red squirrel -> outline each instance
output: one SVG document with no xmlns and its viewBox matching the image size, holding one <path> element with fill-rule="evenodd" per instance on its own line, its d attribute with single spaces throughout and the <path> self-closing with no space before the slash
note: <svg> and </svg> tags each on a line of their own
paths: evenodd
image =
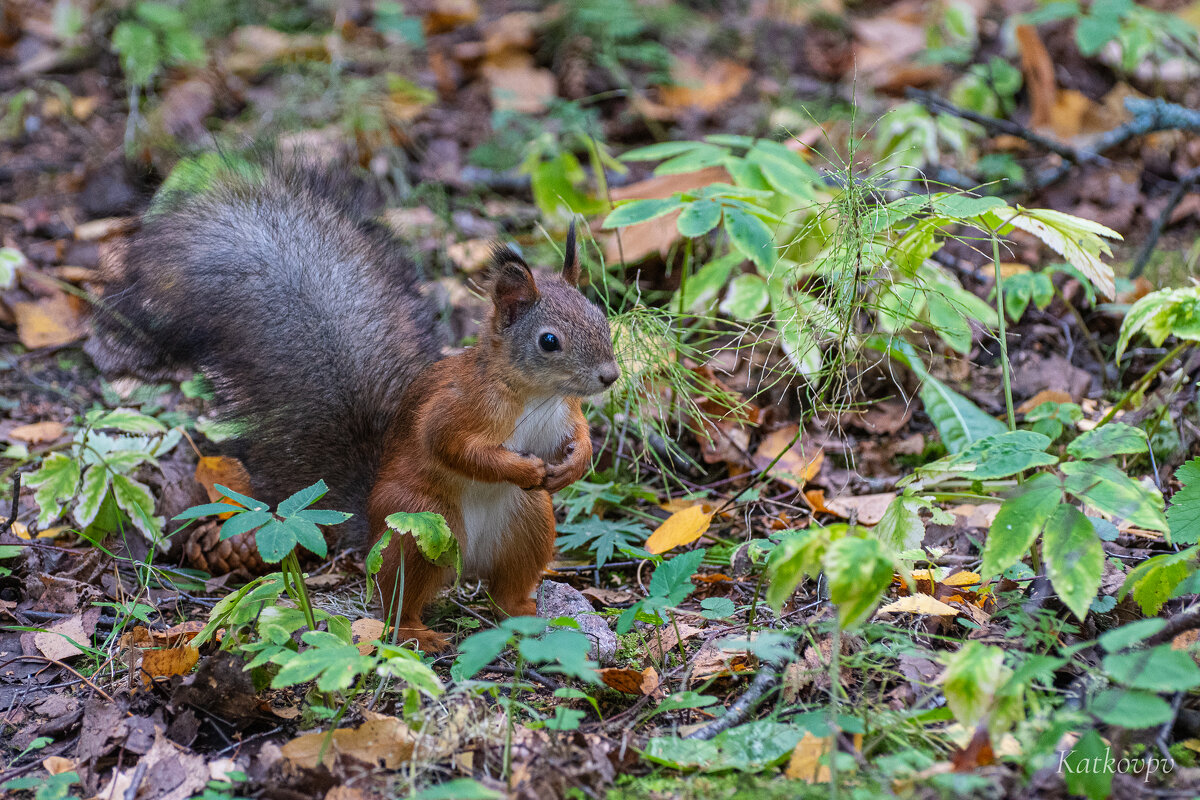
<svg viewBox="0 0 1200 800">
<path fill-rule="evenodd" d="M 531 593 L 552 554 L 556 528 L 549 495 L 586 474 L 592 449 L 579 398 L 602 392 L 619 377 L 606 318 L 575 286 L 580 275 L 571 228 L 562 275 L 538 278 L 514 251 L 497 247 L 491 264 L 491 309 L 474 348 L 442 358 L 436 308 L 422 291 L 419 267 L 405 257 L 403 243 L 376 221 L 365 187 L 337 172 L 274 159 L 262 165 L 235 164 L 213 171 L 200 190 L 160 192 L 137 232 L 102 260 L 105 293 L 92 320 L 96 333 L 85 347 L 101 371 L 159 377 L 198 369 L 211 381 L 217 417 L 237 423 L 240 433 L 226 449 L 245 463 L 255 496 L 272 504 L 323 478 L 330 488 L 322 505 L 356 514 L 346 528 L 351 546 L 379 539 L 386 516 L 397 511 L 435 511 L 443 515 L 459 541 L 467 572 L 487 579 L 499 608 L 511 615 L 534 613 Z M 417 554 L 408 537 L 388 546 L 380 579 L 386 610 L 428 650 L 445 642 L 420 622 L 420 612 L 449 576 Z M 401 549 L 405 551 L 402 599 L 396 588 Z"/>
</svg>

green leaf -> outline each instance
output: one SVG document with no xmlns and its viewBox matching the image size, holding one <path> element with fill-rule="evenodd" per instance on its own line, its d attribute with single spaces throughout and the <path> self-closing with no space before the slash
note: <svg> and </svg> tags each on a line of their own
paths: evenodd
<svg viewBox="0 0 1200 800">
<path fill-rule="evenodd" d="M 114 29 L 111 39 L 112 47 L 120 56 L 121 66 L 130 85 L 146 86 L 159 70 L 163 61 L 155 33 L 145 26 L 131 21 L 119 23 Z"/>
<path fill-rule="evenodd" d="M 264 511 L 268 510 L 268 505 L 263 502 L 242 494 L 220 484 L 214 484 L 214 488 L 221 494 L 226 497 L 233 500 L 248 509 L 256 511 Z"/>
<path fill-rule="evenodd" d="M 452 675 L 455 680 L 465 680 L 473 677 L 492 662 L 507 646 L 512 635 L 510 631 L 503 628 L 494 628 L 475 633 L 465 639 L 459 646 L 459 654 L 454 664 Z"/>
<path fill-rule="evenodd" d="M 1187 563 L 1195 558 L 1200 549 L 1194 546 L 1180 552 L 1164 554 L 1147 559 L 1129 572 L 1118 595 L 1119 599 L 1124 599 L 1125 595 L 1131 591 L 1135 600 L 1146 615 L 1157 614 L 1168 599 L 1172 597 L 1177 587 L 1187 578 L 1194 568 L 1193 564 Z"/>
<path fill-rule="evenodd" d="M 960 354 L 967 355 L 971 350 L 973 338 L 972 330 L 963 313 L 951 304 L 943 294 L 937 291 L 928 291 L 926 295 L 926 305 L 929 325 L 944 342 Z"/>
<path fill-rule="evenodd" d="M 339 524 L 348 520 L 354 516 L 352 513 L 329 510 L 315 509 L 305 509 L 292 514 L 293 517 L 318 525 L 332 525 Z"/>
<path fill-rule="evenodd" d="M 1106 765 L 1111 752 L 1111 746 L 1106 744 L 1094 728 L 1086 732 L 1076 743 L 1064 763 L 1064 774 L 1067 790 L 1073 795 L 1084 795 L 1091 800 L 1106 800 L 1111 797 L 1111 791 L 1114 772 L 1106 768 L 1097 769 L 1097 765 Z"/>
<path fill-rule="evenodd" d="M 163 519 L 154 515 L 155 500 L 147 486 L 125 475 L 117 474 L 112 476 L 112 489 L 114 499 L 120 509 L 126 513 L 133 524 L 150 542 L 158 544 L 162 531 Z"/>
<path fill-rule="evenodd" d="M 984 720 L 992 709 L 998 692 L 1008 681 L 1013 672 L 1004 665 L 1004 650 L 995 646 L 985 645 L 977 641 L 968 641 L 958 651 L 945 656 L 946 669 L 941 681 L 947 704 L 959 722 L 967 729 L 973 729 Z"/>
<path fill-rule="evenodd" d="M 778 615 L 784 603 L 794 592 L 799 583 L 807 576 L 814 576 L 820 571 L 830 540 L 829 531 L 823 528 L 812 528 L 787 535 L 771 552 L 767 560 L 766 573 L 769 581 L 765 599 Z"/>
<path fill-rule="evenodd" d="M 1103 669 L 1117 682 L 1131 688 L 1148 690 L 1159 694 L 1189 691 L 1200 685 L 1200 669 L 1187 651 L 1174 650 L 1170 645 L 1160 645 L 1156 647 L 1109 654 L 1103 661 Z"/>
<path fill-rule="evenodd" d="M 261 558 L 267 563 L 277 563 L 290 553 L 297 545 L 296 533 L 282 521 L 272 518 L 256 531 L 255 538 L 255 544 Z M 222 538 L 226 538 L 225 533 L 223 525 Z M 246 512 L 243 516 L 257 512 Z M 239 518 L 234 516 L 230 521 Z"/>
<path fill-rule="evenodd" d="M 318 482 L 295 493 L 278 504 L 277 509 L 278 515 L 282 517 L 291 517 L 297 512 L 313 504 L 327 493 L 328 487 L 322 479 Z"/>
<path fill-rule="evenodd" d="M 674 141 L 672 142 L 662 142 L 634 149 L 627 152 L 620 156 L 621 161 L 647 161 L 664 159 L 682 154 L 703 147 L 704 143 L 693 141 Z"/>
<path fill-rule="evenodd" d="M 1171 497 L 1171 504 L 1166 513 L 1170 529 L 1172 544 L 1194 544 L 1200 540 L 1200 458 L 1196 458 L 1181 465 L 1175 473 L 1175 479 L 1182 484 L 1182 488 Z"/>
<path fill-rule="evenodd" d="M 194 506 L 189 508 L 172 518 L 173 521 L 197 519 L 203 517 L 228 513 L 239 510 L 240 507 L 221 502 L 222 503 L 210 503 Z"/>
<path fill-rule="evenodd" d="M 1114 653 L 1131 647 L 1141 642 L 1163 629 L 1167 622 L 1160 618 L 1152 618 L 1135 621 L 1107 631 L 1098 637 L 1098 643 L 1107 653 Z"/>
<path fill-rule="evenodd" d="M 698 200 L 687 205 L 677 220 L 677 228 L 680 234 L 687 238 L 693 238 L 705 235 L 720 223 L 722 209 L 720 204 L 712 200 Z"/>
<path fill-rule="evenodd" d="M 896 551 L 904 551 L 920 547 L 925 535 L 925 527 L 920 515 L 921 502 L 909 496 L 901 494 L 894 498 L 888 506 L 880 520 L 872 529 L 872 535 Z"/>
<path fill-rule="evenodd" d="M 773 246 L 773 234 L 770 228 L 758 217 L 738 208 L 726 207 L 724 213 L 724 225 L 732 244 L 743 254 L 764 271 L 769 271 L 777 257 Z"/>
<path fill-rule="evenodd" d="M 680 302 L 680 292 L 676 292 L 671 302 L 671 308 L 681 308 L 687 312 L 704 314 L 709 310 L 727 281 L 733 268 L 743 262 L 744 258 L 741 253 L 735 251 L 706 264 L 689 277 L 685 286 L 680 290 L 686 289 L 682 298 L 682 306 Z"/>
<path fill-rule="evenodd" d="M 757 773 L 785 761 L 803 736 L 804 730 L 797 726 L 766 720 L 747 723 L 722 732 L 709 741 L 682 738 L 671 736 L 650 738 L 643 753 L 650 761 L 676 768 L 697 768 L 705 772 L 717 772 L 730 770 Z"/>
<path fill-rule="evenodd" d="M 1001 199 L 997 197 L 976 197 L 959 193 L 939 193 L 931 195 L 930 200 L 934 210 L 941 215 L 960 221 L 969 220 L 991 211 L 1001 208 L 1006 208 L 1007 204 Z"/>
<path fill-rule="evenodd" d="M 661 198 L 634 200 L 617 206 L 604 220 L 602 227 L 606 229 L 625 227 L 645 222 L 675 211 L 683 207 L 684 203 L 677 195 L 667 198 Z"/>
<path fill-rule="evenodd" d="M 518 644 L 518 650 L 528 662 L 544 666 L 545 671 L 564 675 L 590 683 L 598 685 L 602 683 L 596 672 L 599 664 L 587 658 L 593 648 L 591 641 L 585 634 L 573 630 L 557 629 L 548 631 L 538 638 L 522 638 Z"/>
<path fill-rule="evenodd" d="M 220 536 L 221 541 L 241 534 L 254 529 L 270 521 L 275 517 L 268 511 L 253 510 L 255 511 L 242 511 L 227 519 L 222 525 Z"/>
<path fill-rule="evenodd" d="M 1121 29 L 1119 19 L 1107 16 L 1088 15 L 1076 22 L 1075 37 L 1081 54 L 1087 57 L 1094 56 L 1103 46 L 1117 37 Z"/>
<path fill-rule="evenodd" d="M 281 523 L 295 540 L 298 545 L 321 557 L 327 556 L 327 545 L 323 535 L 318 527 L 313 523 L 298 517 L 286 518 Z"/>
<path fill-rule="evenodd" d="M 5 290 L 12 287 L 18 268 L 25 264 L 26 259 L 21 251 L 10 247 L 0 247 L 0 290 Z"/>
<path fill-rule="evenodd" d="M 81 528 L 86 528 L 94 522 L 108 493 L 110 482 L 110 475 L 107 469 L 101 466 L 92 466 L 84 475 L 80 490 L 78 502 L 73 513 L 74 518 Z"/>
<path fill-rule="evenodd" d="M 1200 341 L 1200 287 L 1159 290 L 1139 299 L 1130 309 L 1123 320 L 1115 358 L 1118 362 L 1133 335 L 1142 330 L 1155 346 L 1160 346 L 1169 335 L 1193 341 Z"/>
<path fill-rule="evenodd" d="M 689 596 L 694 588 L 690 578 L 696 573 L 707 549 L 701 548 L 678 555 L 660 564 L 652 575 L 648 590 L 649 596 L 664 598 L 667 606 L 677 606 Z"/>
<path fill-rule="evenodd" d="M 1114 297 L 1115 289 L 1112 267 L 1103 263 L 1102 256 L 1111 256 L 1111 248 L 1103 237 L 1121 240 L 1120 234 L 1098 223 L 1068 214 L 1047 209 L 1028 209 L 1018 206 L 1016 217 L 1011 210 L 991 211 L 984 215 L 981 221 L 1002 233 L 1015 227 L 1034 235 L 1054 250 L 1079 271 L 1106 297 Z"/>
<path fill-rule="evenodd" d="M 1109 689 L 1099 693 L 1088 706 L 1088 710 L 1106 724 L 1131 729 L 1142 729 L 1160 726 L 1172 718 L 1173 713 L 1170 705 L 1155 694 L 1137 690 Z"/>
<path fill-rule="evenodd" d="M 1077 459 L 1095 460 L 1119 454 L 1144 454 L 1147 450 L 1147 437 L 1144 431 L 1120 422 L 1111 422 L 1081 434 L 1067 446 L 1067 453 Z"/>
<path fill-rule="evenodd" d="M 173 6 L 153 0 L 138 0 L 134 7 L 135 15 L 148 24 L 161 30 L 173 29 L 185 29 L 188 25 L 187 20 L 181 11 Z"/>
<path fill-rule="evenodd" d="M 665 175 L 687 173 L 722 164 L 728 159 L 729 149 L 709 144 L 703 143 L 687 152 L 669 159 L 659 164 L 654 171 L 654 175 Z"/>
<path fill-rule="evenodd" d="M 1165 533 L 1169 531 L 1163 509 L 1163 500 L 1158 490 L 1144 485 L 1123 473 L 1115 464 L 1107 461 L 1091 462 L 1064 462 L 1060 468 L 1066 476 L 1064 484 L 1066 490 L 1093 508 L 1126 520 L 1141 527 Z"/>
<path fill-rule="evenodd" d="M 90 412 L 86 417 L 87 422 L 93 427 L 99 429 L 115 429 L 130 433 L 166 433 L 167 427 L 158 420 L 132 409 L 118 408 L 106 413 Z"/>
<path fill-rule="evenodd" d="M 1030 469 L 1056 464 L 1058 459 L 1044 450 L 1052 444 L 1048 436 L 1032 431 L 1006 431 L 991 435 L 973 443 L 954 459 L 963 464 L 975 463 L 975 467 L 962 475 L 973 480 L 992 480 L 1011 476 Z"/>
<path fill-rule="evenodd" d="M 39 508 L 37 522 L 40 528 L 47 527 L 61 516 L 65 501 L 73 497 L 81 479 L 80 466 L 78 461 L 61 452 L 55 452 L 46 456 L 38 469 L 25 477 L 25 485 L 38 488 L 33 497 Z"/>
<path fill-rule="evenodd" d="M 740 321 L 748 321 L 757 318 L 765 309 L 769 301 L 767 282 L 756 274 L 750 273 L 742 273 L 735 277 L 730 283 L 719 309 L 723 314 Z"/>
<path fill-rule="evenodd" d="M 838 607 L 839 624 L 844 629 L 852 628 L 869 617 L 892 580 L 894 565 L 893 560 L 880 542 L 872 538 L 845 537 L 831 543 L 825 555 L 823 566 L 830 583 L 830 598 Z"/>
<path fill-rule="evenodd" d="M 985 580 L 999 574 L 1028 554 L 1046 522 L 1055 511 L 1062 499 L 1062 488 L 1059 479 L 1054 475 L 1043 473 L 1034 476 L 1019 487 L 1014 494 L 1004 501 L 991 524 L 984 549 L 980 575 Z"/>
<path fill-rule="evenodd" d="M 439 514 L 431 512 L 397 512 L 387 517 L 384 522 L 391 528 L 399 533 L 412 535 L 422 555 L 433 564 L 443 567 L 455 566 L 461 572 L 461 554 L 458 543 L 443 517 Z"/>
<path fill-rule="evenodd" d="M 323 692 L 343 691 L 351 687 L 359 675 L 374 664 L 374 660 L 360 654 L 356 645 L 344 643 L 333 634 L 321 631 L 308 631 L 300 637 L 311 646 L 290 657 L 271 682 L 272 688 L 284 688 L 317 679 L 317 688 Z"/>
<path fill-rule="evenodd" d="M 1081 620 L 1085 618 L 1091 603 L 1099 590 L 1103 569 L 1104 552 L 1090 520 L 1072 505 L 1060 504 L 1046 522 L 1043 533 L 1043 551 L 1047 573 L 1052 585 L 1062 602 Z"/>
</svg>

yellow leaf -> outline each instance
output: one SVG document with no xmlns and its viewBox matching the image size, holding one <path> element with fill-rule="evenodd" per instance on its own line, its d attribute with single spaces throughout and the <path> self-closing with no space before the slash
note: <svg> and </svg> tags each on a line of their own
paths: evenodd
<svg viewBox="0 0 1200 800">
<path fill-rule="evenodd" d="M 977 585 L 981 582 L 981 578 L 979 574 L 967 571 L 961 571 L 945 578 L 940 582 L 945 586 L 970 586 Z"/>
<path fill-rule="evenodd" d="M 695 505 L 674 513 L 658 527 L 646 541 L 646 549 L 653 554 L 660 554 L 673 548 L 693 542 L 707 531 L 711 523 L 713 512 L 705 510 L 702 505 Z"/>
<path fill-rule="evenodd" d="M 143 683 L 148 684 L 156 677 L 188 674 L 198 661 L 198 649 L 190 645 L 180 647 L 156 650 L 148 650 L 143 653 L 141 672 Z"/>
<path fill-rule="evenodd" d="M 903 597 L 879 609 L 879 613 L 911 613 L 935 616 L 958 616 L 959 610 L 927 594 L 915 594 L 910 596 Z"/>
<path fill-rule="evenodd" d="M 832 743 L 832 737 L 817 737 L 809 732 L 805 732 L 804 736 L 794 749 L 786 769 L 787 777 L 796 780 L 802 780 L 809 783 L 828 783 L 831 777 L 829 767 L 819 763 L 820 758 L 828 752 Z"/>
</svg>

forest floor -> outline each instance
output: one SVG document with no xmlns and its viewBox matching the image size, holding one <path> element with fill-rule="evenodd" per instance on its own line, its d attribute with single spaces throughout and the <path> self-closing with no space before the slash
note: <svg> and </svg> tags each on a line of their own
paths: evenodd
<svg viewBox="0 0 1200 800">
<path fill-rule="evenodd" d="M 1200 465 L 1200 307 L 1200 3 L 1177 0 L 858 2 L 568 0 L 564 2 L 188 0 L 11 0 L 0 8 L 0 544 L 0 791 L 53 798 L 417 797 L 1165 797 L 1200 793 L 1199 615 Z M 362 551 L 304 561 L 318 631 L 309 631 L 296 585 L 247 575 L 234 544 L 216 545 L 217 523 L 174 523 L 176 514 L 251 485 L 220 446 L 228 431 L 209 417 L 205 382 L 102 377 L 84 350 L 101 269 L 176 166 L 274 149 L 354 170 L 435 289 L 454 345 L 471 344 L 487 304 L 478 291 L 494 240 L 517 242 L 533 265 L 556 264 L 570 214 L 581 220 L 590 294 L 609 310 L 624 378 L 591 406 L 595 471 L 556 497 L 560 551 L 538 596 L 541 621 L 500 622 L 483 588 L 464 580 L 435 603 L 432 624 L 456 643 L 447 655 L 422 656 L 388 641 Z"/>
</svg>

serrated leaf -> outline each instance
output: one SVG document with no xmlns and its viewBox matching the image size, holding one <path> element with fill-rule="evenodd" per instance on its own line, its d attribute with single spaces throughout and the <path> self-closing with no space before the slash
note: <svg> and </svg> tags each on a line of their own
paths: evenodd
<svg viewBox="0 0 1200 800">
<path fill-rule="evenodd" d="M 1006 430 L 973 443 L 957 457 L 962 463 L 975 463 L 975 468 L 963 473 L 963 476 L 975 480 L 990 480 L 1008 477 L 1030 469 L 1056 464 L 1058 458 L 1044 451 L 1052 444 L 1048 436 L 1032 431 L 1017 430 L 1012 432 Z"/>
<path fill-rule="evenodd" d="M 95 466 L 88 469 L 84 475 L 80 489 L 79 498 L 73 513 L 75 519 L 80 528 L 86 528 L 94 522 L 108 493 L 110 482 L 109 472 L 101 466 Z"/>
<path fill-rule="evenodd" d="M 298 517 L 285 518 L 282 523 L 292 535 L 298 545 L 303 547 L 319 557 L 324 557 L 327 553 L 327 547 L 326 542 L 319 528 L 313 523 Z"/>
<path fill-rule="evenodd" d="M 512 635 L 510 631 L 503 628 L 495 628 L 474 633 L 459 644 L 459 655 L 455 661 L 452 676 L 457 680 L 470 679 L 494 660 L 507 646 Z"/>
<path fill-rule="evenodd" d="M 173 521 L 187 520 L 196 519 L 208 516 L 225 514 L 239 508 L 228 503 L 208 503 L 191 507 L 172 518 Z"/>
<path fill-rule="evenodd" d="M 1149 615 L 1158 614 L 1164 604 L 1173 594 L 1177 586 L 1188 577 L 1195 565 L 1190 563 L 1196 556 L 1200 549 L 1194 546 L 1180 552 L 1164 554 L 1147 559 L 1136 566 L 1127 576 L 1118 595 L 1118 599 L 1123 599 L 1131 590 L 1134 598 L 1144 613 Z"/>
<path fill-rule="evenodd" d="M 959 722 L 967 729 L 974 729 L 991 711 L 998 692 L 1007 682 L 1012 673 L 1004 664 L 1004 652 L 1001 648 L 969 640 L 957 651 L 945 657 L 946 669 L 940 680 L 947 704 Z"/>
<path fill-rule="evenodd" d="M 248 509 L 255 511 L 267 511 L 268 505 L 263 502 L 242 494 L 219 483 L 214 483 L 214 488 L 222 495 L 233 500 Z"/>
<path fill-rule="evenodd" d="M 676 196 L 666 198 L 658 198 L 634 200 L 617 206 L 604 220 L 602 227 L 606 229 L 625 227 L 645 222 L 664 215 L 681 208 L 685 203 Z"/>
<path fill-rule="evenodd" d="M 677 556 L 660 564 L 652 575 L 648 590 L 649 596 L 664 598 L 667 606 L 677 606 L 689 596 L 694 588 L 691 580 L 707 551 L 701 548 Z"/>
<path fill-rule="evenodd" d="M 87 421 L 93 427 L 99 429 L 113 429 L 131 433 L 166 433 L 167 427 L 158 420 L 133 409 L 119 408 L 105 413 L 92 412 L 87 415 Z"/>
<path fill-rule="evenodd" d="M 1060 504 L 1046 522 L 1043 533 L 1043 552 L 1048 578 L 1062 602 L 1081 620 L 1085 618 L 1091 603 L 1099 590 L 1103 569 L 1104 552 L 1090 520 L 1072 505 Z"/>
<path fill-rule="evenodd" d="M 1157 693 L 1187 692 L 1200 685 L 1200 669 L 1187 651 L 1174 650 L 1168 644 L 1153 647 L 1109 654 L 1103 661 L 1103 668 L 1117 682 L 1131 688 L 1143 689 Z"/>
<path fill-rule="evenodd" d="M 43 528 L 48 526 L 61 516 L 65 501 L 73 497 L 81 477 L 79 462 L 63 453 L 55 452 L 46 456 L 38 469 L 25 477 L 25 485 L 37 488 L 34 497 L 39 508 L 38 525 Z"/>
<path fill-rule="evenodd" d="M 133 524 L 150 542 L 161 545 L 167 544 L 161 541 L 163 519 L 154 515 L 155 505 L 154 497 L 147 486 L 125 475 L 117 474 L 112 476 L 112 484 L 113 496 L 119 508 L 126 513 Z"/>
<path fill-rule="evenodd" d="M 830 538 L 827 530 L 815 528 L 786 535 L 771 552 L 767 561 L 766 573 L 769 581 L 766 596 L 767 603 L 778 613 L 804 577 L 815 575 L 820 571 Z"/>
<path fill-rule="evenodd" d="M 1171 541 L 1175 544 L 1194 544 L 1200 540 L 1200 458 L 1196 458 L 1181 465 L 1175 473 L 1175 478 L 1182 484 L 1182 488 L 1171 497 L 1171 504 L 1166 513 L 1171 535 Z"/>
<path fill-rule="evenodd" d="M 1171 335 L 1193 341 L 1200 341 L 1200 287 L 1186 287 L 1184 288 L 1159 290 L 1141 298 L 1128 310 L 1122 324 L 1114 360 L 1119 361 L 1134 334 L 1142 330 L 1156 347 Z"/>
<path fill-rule="evenodd" d="M 1028 209 L 1018 206 L 1018 213 L 1014 216 L 1010 211 L 993 211 L 983 215 L 1003 230 L 1010 225 L 1032 234 L 1041 240 L 1087 277 L 1105 297 L 1115 297 L 1114 273 L 1111 266 L 1103 263 L 1100 257 L 1112 255 L 1110 247 L 1103 237 L 1120 240 L 1120 234 L 1096 222 L 1049 209 Z"/>
<path fill-rule="evenodd" d="M 219 540 L 224 540 L 250 531 L 274 519 L 273 515 L 269 512 L 263 511 L 245 511 L 236 514 L 227 519 L 222 525 Z"/>
<path fill-rule="evenodd" d="M 1140 729 L 1158 727 L 1172 718 L 1173 714 L 1171 706 L 1155 694 L 1143 691 L 1119 689 L 1108 689 L 1099 693 L 1089 704 L 1088 709 L 1106 724 L 1132 729 Z"/>
<path fill-rule="evenodd" d="M 1125 474 L 1114 464 L 1107 461 L 1085 462 L 1064 462 L 1060 468 L 1065 475 L 1064 488 L 1091 507 L 1128 521 L 1141 527 L 1165 533 L 1169 531 L 1163 509 L 1164 502 L 1158 490 L 1144 485 Z"/>
<path fill-rule="evenodd" d="M 898 552 L 920 547 L 925 535 L 925 527 L 919 512 L 922 506 L 919 501 L 904 495 L 898 495 L 889 504 L 880 520 L 872 529 L 872 535 Z"/>
<path fill-rule="evenodd" d="M 694 141 L 675 141 L 671 142 L 662 142 L 630 150 L 619 157 L 621 161 L 646 161 L 663 159 L 685 153 L 703 146 L 703 143 Z"/>
<path fill-rule="evenodd" d="M 278 515 L 285 518 L 291 516 L 313 504 L 327 493 L 328 488 L 323 480 L 318 480 L 318 482 L 295 493 L 279 503 L 277 507 Z"/>
<path fill-rule="evenodd" d="M 439 514 L 431 512 L 397 512 L 387 517 L 384 522 L 399 533 L 412 535 L 422 555 L 433 564 L 444 567 L 455 566 L 461 572 L 461 555 L 458 543 L 444 518 Z"/>
<path fill-rule="evenodd" d="M 1120 422 L 1111 422 L 1081 434 L 1067 446 L 1067 453 L 1075 458 L 1092 460 L 1104 458 L 1119 454 L 1141 454 L 1147 451 L 1147 437 L 1144 431 Z"/>
<path fill-rule="evenodd" d="M 891 583 L 893 574 L 893 561 L 881 543 L 873 538 L 862 539 L 848 536 L 831 543 L 825 554 L 823 566 L 830 583 L 830 598 L 838 607 L 839 625 L 844 629 L 853 628 L 870 616 L 885 591 Z"/>
<path fill-rule="evenodd" d="M 319 525 L 332 525 L 339 524 L 348 520 L 354 516 L 354 513 L 319 509 L 304 509 L 292 515 L 294 518 L 301 519 Z"/>
<path fill-rule="evenodd" d="M 255 532 L 255 541 L 256 547 L 262 559 L 267 563 L 278 563 L 296 547 L 297 541 L 295 532 L 282 521 L 272 518 Z M 241 517 L 258 512 L 246 512 Z M 223 525 L 222 538 L 226 538 Z M 239 518 L 234 516 L 230 521 Z"/>
<path fill-rule="evenodd" d="M 1016 493 L 1004 501 L 991 524 L 983 553 L 983 561 L 980 573 L 982 578 L 987 579 L 999 574 L 1028 554 L 1046 522 L 1055 511 L 1062 499 L 1062 488 L 1059 479 L 1053 475 L 1043 473 L 1034 476 L 1017 489 Z"/>
</svg>

